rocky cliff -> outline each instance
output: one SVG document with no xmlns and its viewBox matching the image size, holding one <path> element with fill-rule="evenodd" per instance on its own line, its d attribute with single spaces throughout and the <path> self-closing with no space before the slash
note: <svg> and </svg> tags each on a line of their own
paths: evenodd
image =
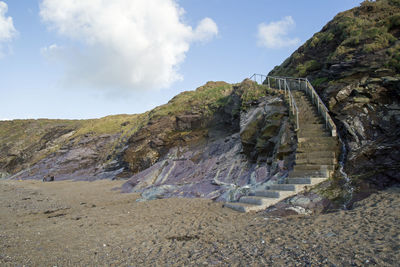
<svg viewBox="0 0 400 267">
<path fill-rule="evenodd" d="M 274 68 L 268 75 L 282 76 L 307 77 L 312 83 L 330 111 L 332 116 L 339 128 L 339 133 L 345 144 L 347 150 L 345 156 L 345 170 L 349 175 L 353 185 L 356 189 L 355 199 L 361 197 L 378 188 L 382 188 L 400 182 L 400 39 L 400 0 L 378 0 L 376 1 L 364 1 L 360 6 L 339 14 L 310 39 L 293 53 L 283 64 Z M 343 180 L 338 179 L 331 187 L 343 186 Z"/>
<path fill-rule="evenodd" d="M 54 175 L 57 180 L 71 179 L 75 180 L 116 179 L 130 179 L 122 189 L 126 192 L 143 192 L 143 198 L 148 199 L 172 196 L 201 197 L 224 200 L 237 198 L 252 186 L 278 178 L 290 168 L 293 163 L 293 152 L 295 148 L 295 141 L 286 105 L 280 96 L 249 80 L 245 80 L 241 83 L 232 85 L 222 82 L 210 82 L 194 91 L 183 92 L 164 105 L 140 115 L 118 115 L 95 120 L 70 121 L 64 120 L 21 120 L 0 122 L 0 169 L 2 176 L 14 179 L 41 179 L 46 175 Z"/>
<path fill-rule="evenodd" d="M 1 177 L 9 177 L 17 179 L 41 179 L 46 175 L 54 175 L 57 180 L 71 179 L 84 180 L 90 180 L 107 178 L 115 176 L 120 172 L 115 167 L 115 159 L 125 145 L 128 135 L 139 127 L 144 117 L 145 115 L 120 115 L 91 120 L 49 120 L 45 119 L 35 120 L 24 120 L 4 121 L 0 122 L 0 169 Z"/>
<path fill-rule="evenodd" d="M 188 92 L 177 96 L 168 103 L 168 117 L 163 106 L 150 112 L 147 125 L 137 132 L 129 139 L 128 147 L 122 156 L 129 166 L 127 170 L 137 172 L 123 187 L 124 192 L 142 192 L 143 199 L 151 199 L 175 196 L 184 197 L 201 197 L 222 200 L 233 200 L 238 198 L 253 186 L 277 179 L 293 164 L 293 152 L 295 148 L 295 141 L 286 106 L 282 98 L 249 80 L 233 85 L 211 82 L 193 92 Z"/>
</svg>

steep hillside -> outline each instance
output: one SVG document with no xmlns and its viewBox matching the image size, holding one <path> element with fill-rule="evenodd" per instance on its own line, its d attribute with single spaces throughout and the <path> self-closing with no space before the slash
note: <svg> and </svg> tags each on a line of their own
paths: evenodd
<svg viewBox="0 0 400 267">
<path fill-rule="evenodd" d="M 144 115 L 119 115 L 109 116 L 101 119 L 83 120 L 49 120 L 45 119 L 4 121 L 0 121 L 0 169 L 1 177 L 7 177 L 13 175 L 17 178 L 22 179 L 28 178 L 35 179 L 40 179 L 45 175 L 54 175 L 59 179 L 92 179 L 96 176 L 107 175 L 107 164 L 121 148 L 122 144 L 126 142 L 127 136 L 132 134 L 143 121 Z"/>
<path fill-rule="evenodd" d="M 290 168 L 293 163 L 294 137 L 288 118 L 287 108 L 280 97 L 266 91 L 266 87 L 260 86 L 249 80 L 233 85 L 220 82 L 210 82 L 193 92 L 185 92 L 172 99 L 167 105 L 156 108 L 150 112 L 147 125 L 138 131 L 129 139 L 128 146 L 123 155 L 124 162 L 128 163 L 125 177 L 135 173 L 124 186 L 124 192 L 142 192 L 143 199 L 151 199 L 175 196 L 192 197 L 200 197 L 224 200 L 236 199 L 253 185 L 266 182 L 279 172 Z"/>
<path fill-rule="evenodd" d="M 14 179 L 41 179 L 46 175 L 54 175 L 57 180 L 85 180 L 131 178 L 124 188 L 126 192 L 136 191 L 143 192 L 144 198 L 150 198 L 183 195 L 190 197 L 198 197 L 234 199 L 250 185 L 267 181 L 277 173 L 291 167 L 294 148 L 294 139 L 288 119 L 287 108 L 280 97 L 248 79 L 241 83 L 232 85 L 224 82 L 210 82 L 194 91 L 189 91 L 179 94 L 166 104 L 140 115 L 120 115 L 91 120 L 21 120 L 0 122 L 0 170 L 2 177 L 10 177 Z"/>
<path fill-rule="evenodd" d="M 400 59 L 400 0 L 378 0 L 376 1 L 364 1 L 360 6 L 339 14 L 310 39 L 298 49 L 281 65 L 274 68 L 269 74 L 273 76 L 283 76 L 306 77 L 310 80 L 330 110 L 332 116 L 339 127 L 339 132 L 346 145 L 347 151 L 345 168 L 357 190 L 356 196 L 361 196 L 376 188 L 381 188 L 400 181 Z M 344 181 L 339 179 L 336 183 L 340 184 Z"/>
</svg>

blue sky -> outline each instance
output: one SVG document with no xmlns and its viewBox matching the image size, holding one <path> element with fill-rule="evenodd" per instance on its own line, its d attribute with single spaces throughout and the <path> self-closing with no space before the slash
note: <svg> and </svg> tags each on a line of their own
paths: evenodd
<svg viewBox="0 0 400 267">
<path fill-rule="evenodd" d="M 193 90 L 209 81 L 239 82 L 253 73 L 268 73 L 275 65 L 279 65 L 300 45 L 318 31 L 339 12 L 358 6 L 361 0 L 338 0 L 334 1 L 308 0 L 304 1 L 292 0 L 271 1 L 265 0 L 118 0 L 111 1 L 98 0 L 0 0 L 0 119 L 37 118 L 60 118 L 73 119 L 96 118 L 113 114 L 140 113 L 165 103 L 175 95 L 186 90 Z"/>
</svg>

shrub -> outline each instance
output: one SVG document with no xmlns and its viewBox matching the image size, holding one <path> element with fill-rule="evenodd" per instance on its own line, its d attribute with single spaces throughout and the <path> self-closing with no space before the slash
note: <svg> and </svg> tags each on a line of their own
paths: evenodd
<svg viewBox="0 0 400 267">
<path fill-rule="evenodd" d="M 315 60 L 311 60 L 309 61 L 308 61 L 303 64 L 299 64 L 296 69 L 298 73 L 298 75 L 302 77 L 306 76 L 307 73 L 310 72 L 318 70 L 321 68 L 321 64 Z"/>
<path fill-rule="evenodd" d="M 322 84 L 328 81 L 328 78 L 326 77 L 319 77 L 321 78 L 317 78 L 311 82 L 314 87 L 317 87 Z"/>
<path fill-rule="evenodd" d="M 313 47 L 317 46 L 320 41 L 320 38 L 319 40 L 318 35 L 315 35 L 311 40 L 308 47 L 315 48 Z"/>
<path fill-rule="evenodd" d="M 400 0 L 390 0 L 388 1 L 390 5 L 396 6 L 400 7 Z"/>
<path fill-rule="evenodd" d="M 372 52 L 380 50 L 389 46 L 389 44 L 390 44 L 397 40 L 392 34 L 385 32 L 380 32 L 375 35 L 373 41 L 373 42 L 365 44 L 364 47 L 364 51 L 369 53 Z"/>
<path fill-rule="evenodd" d="M 343 57 L 350 52 L 356 50 L 353 48 L 347 47 L 343 45 L 339 45 L 336 49 L 332 54 L 330 57 L 330 60 L 336 60 Z"/>
<path fill-rule="evenodd" d="M 395 14 L 397 15 L 392 16 L 389 18 L 388 19 L 388 29 L 390 30 L 400 26 L 400 14 Z"/>
</svg>

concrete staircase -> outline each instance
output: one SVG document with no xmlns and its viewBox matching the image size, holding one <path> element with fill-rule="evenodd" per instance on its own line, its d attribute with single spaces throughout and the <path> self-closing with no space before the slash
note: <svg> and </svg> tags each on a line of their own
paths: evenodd
<svg viewBox="0 0 400 267">
<path fill-rule="evenodd" d="M 241 212 L 258 211 L 263 210 L 279 202 L 284 199 L 297 194 L 302 191 L 310 187 L 326 180 L 332 176 L 338 161 L 339 145 L 338 138 L 330 136 L 330 132 L 325 126 L 322 119 L 318 114 L 317 108 L 313 105 L 303 91 L 292 91 L 295 100 L 299 111 L 299 129 L 297 133 L 298 144 L 294 169 L 289 174 L 284 184 L 276 184 L 262 187 L 253 191 L 247 196 L 242 196 L 238 202 L 231 202 L 225 203 L 225 206 Z"/>
</svg>

